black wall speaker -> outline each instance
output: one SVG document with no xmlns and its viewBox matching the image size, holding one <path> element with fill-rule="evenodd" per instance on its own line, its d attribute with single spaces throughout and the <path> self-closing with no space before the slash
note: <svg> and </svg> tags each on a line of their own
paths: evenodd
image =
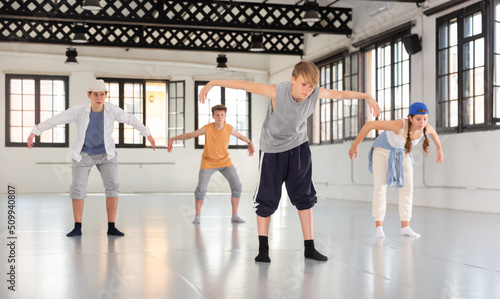
<svg viewBox="0 0 500 299">
<path fill-rule="evenodd" d="M 402 37 L 402 41 L 407 52 L 407 53 L 411 55 L 417 53 L 422 50 L 419 37 L 418 34 L 410 34 Z"/>
</svg>

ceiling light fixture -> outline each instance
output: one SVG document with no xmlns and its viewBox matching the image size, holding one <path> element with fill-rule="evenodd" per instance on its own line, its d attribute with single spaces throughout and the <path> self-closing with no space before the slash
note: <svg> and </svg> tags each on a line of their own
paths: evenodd
<svg viewBox="0 0 500 299">
<path fill-rule="evenodd" d="M 305 0 L 305 2 L 303 6 L 303 11 L 305 11 L 302 21 L 308 23 L 308 25 L 312 26 L 315 22 L 320 21 L 320 17 L 318 11 L 319 7 L 318 3 L 314 0 L 313 1 L 307 0 Z"/>
<path fill-rule="evenodd" d="M 227 58 L 225 54 L 219 54 L 216 60 L 217 63 L 216 70 L 227 70 L 228 68 L 226 62 L 227 64 Z"/>
<path fill-rule="evenodd" d="M 97 11 L 101 10 L 102 8 L 99 0 L 84 0 L 83 3 L 82 7 L 86 10 Z"/>
<path fill-rule="evenodd" d="M 77 49 L 71 48 L 67 48 L 66 54 L 67 58 L 68 59 L 64 62 L 67 64 L 78 64 L 78 60 L 77 62 L 76 58 L 78 54 L 76 50 Z"/>
<path fill-rule="evenodd" d="M 263 43 L 263 37 L 261 33 L 253 33 L 251 39 L 250 51 L 255 52 L 261 52 L 265 50 Z"/>
<path fill-rule="evenodd" d="M 85 26 L 83 23 L 76 23 L 76 24 L 73 30 L 74 34 L 74 36 L 72 40 L 73 43 L 87 43 L 88 41 L 85 35 L 86 31 Z"/>
</svg>

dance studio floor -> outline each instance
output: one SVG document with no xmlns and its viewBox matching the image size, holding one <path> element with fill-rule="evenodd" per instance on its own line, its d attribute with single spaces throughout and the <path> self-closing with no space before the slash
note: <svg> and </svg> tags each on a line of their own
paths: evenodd
<svg viewBox="0 0 500 299">
<path fill-rule="evenodd" d="M 69 238 L 64 235 L 73 227 L 71 204 L 66 195 L 17 195 L 15 263 L 8 263 L 10 253 L 7 229 L 7 205 L 5 200 L 0 208 L 1 247 L 0 298 L 48 298 L 52 299 L 95 298 L 294 298 L 500 298 L 500 215 L 415 207 L 412 228 L 423 236 L 418 239 L 400 236 L 397 206 L 389 206 L 385 224 L 386 239 L 375 240 L 369 203 L 355 202 L 321 198 L 314 209 L 315 241 L 318 250 L 329 257 L 329 262 L 304 260 L 302 235 L 296 209 L 284 201 L 270 222 L 270 264 L 254 263 L 258 248 L 256 224 L 250 194 L 243 194 L 240 206 L 240 216 L 248 221 L 244 224 L 231 224 L 229 194 L 208 194 L 199 225 L 193 225 L 193 199 L 191 194 L 121 194 L 118 210 L 117 227 L 125 233 L 125 237 L 108 237 L 104 195 L 90 195 L 85 204 L 82 236 Z M 11 265 L 15 265 L 15 292 L 8 290 L 7 273 Z"/>
</svg>

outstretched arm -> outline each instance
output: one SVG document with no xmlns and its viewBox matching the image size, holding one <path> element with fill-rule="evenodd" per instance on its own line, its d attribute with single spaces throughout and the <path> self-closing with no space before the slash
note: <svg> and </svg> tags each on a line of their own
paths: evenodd
<svg viewBox="0 0 500 299">
<path fill-rule="evenodd" d="M 27 146 L 31 149 L 33 145 L 33 141 L 35 136 L 39 136 L 42 132 L 50 129 L 58 125 L 65 124 L 72 122 L 76 120 L 75 109 L 76 108 L 72 107 L 38 124 L 33 127 L 32 132 L 27 139 Z"/>
<path fill-rule="evenodd" d="M 319 98 L 334 99 L 343 99 L 341 100 L 350 99 L 364 99 L 369 106 L 371 112 L 374 117 L 380 116 L 380 108 L 377 102 L 373 98 L 372 96 L 366 93 L 357 92 L 353 91 L 342 91 L 327 89 L 320 87 Z"/>
<path fill-rule="evenodd" d="M 426 127 L 426 130 L 427 132 L 431 137 L 436 146 L 437 153 L 436 158 L 436 163 L 440 164 L 443 162 L 444 156 L 442 149 L 441 143 L 438 135 L 436 131 L 432 126 L 428 124 Z"/>
<path fill-rule="evenodd" d="M 371 130 L 375 129 L 380 130 L 385 130 L 397 132 L 400 132 L 403 127 L 403 123 L 399 120 L 394 120 L 392 121 L 370 121 L 366 122 L 359 132 L 351 147 L 349 151 L 349 155 L 352 161 L 357 157 L 358 146 Z"/>
<path fill-rule="evenodd" d="M 247 143 L 248 145 L 248 152 L 249 156 L 253 156 L 254 152 L 255 152 L 253 144 L 251 140 L 237 131 L 233 128 L 232 132 L 231 134 L 241 140 Z"/>
<path fill-rule="evenodd" d="M 193 132 L 188 133 L 180 135 L 170 138 L 168 142 L 167 151 L 170 152 L 172 151 L 173 141 L 176 140 L 184 140 L 191 139 L 197 137 L 201 135 L 205 135 L 206 134 L 206 130 L 205 127 L 203 127 Z"/>
<path fill-rule="evenodd" d="M 205 85 L 201 90 L 198 97 L 201 103 L 205 103 L 209 91 L 215 86 L 225 87 L 228 88 L 245 90 L 245 91 L 263 96 L 274 99 L 276 96 L 275 88 L 274 84 L 265 84 L 240 80 L 212 80 Z"/>
</svg>

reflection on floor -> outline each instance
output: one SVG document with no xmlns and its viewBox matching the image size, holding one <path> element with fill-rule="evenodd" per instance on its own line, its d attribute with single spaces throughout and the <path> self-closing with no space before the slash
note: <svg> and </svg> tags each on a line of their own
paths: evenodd
<svg viewBox="0 0 500 299">
<path fill-rule="evenodd" d="M 193 225 L 194 207 L 192 194 L 138 194 L 121 196 L 118 210 L 117 227 L 125 233 L 126 237 L 107 237 L 104 195 L 92 195 L 85 201 L 83 236 L 70 238 L 64 235 L 73 227 L 71 204 L 66 195 L 17 195 L 15 264 L 7 263 L 9 252 L 7 228 L 7 204 L 5 200 L 0 208 L 1 260 L 2 268 L 0 298 L 183 298 L 461 298 L 500 298 L 500 215 L 414 207 L 413 229 L 423 236 L 418 239 L 400 236 L 397 206 L 389 206 L 385 223 L 385 240 L 373 238 L 374 226 L 371 217 L 370 204 L 321 198 L 314 210 L 315 242 L 318 250 L 329 257 L 328 263 L 304 260 L 302 235 L 296 209 L 285 199 L 271 220 L 270 241 L 271 264 L 254 263 L 258 247 L 256 224 L 250 194 L 243 194 L 240 207 L 240 216 L 248 221 L 244 224 L 231 224 L 229 194 L 209 194 L 202 211 L 201 225 Z M 8 291 L 8 268 L 15 265 L 16 292 Z"/>
</svg>

